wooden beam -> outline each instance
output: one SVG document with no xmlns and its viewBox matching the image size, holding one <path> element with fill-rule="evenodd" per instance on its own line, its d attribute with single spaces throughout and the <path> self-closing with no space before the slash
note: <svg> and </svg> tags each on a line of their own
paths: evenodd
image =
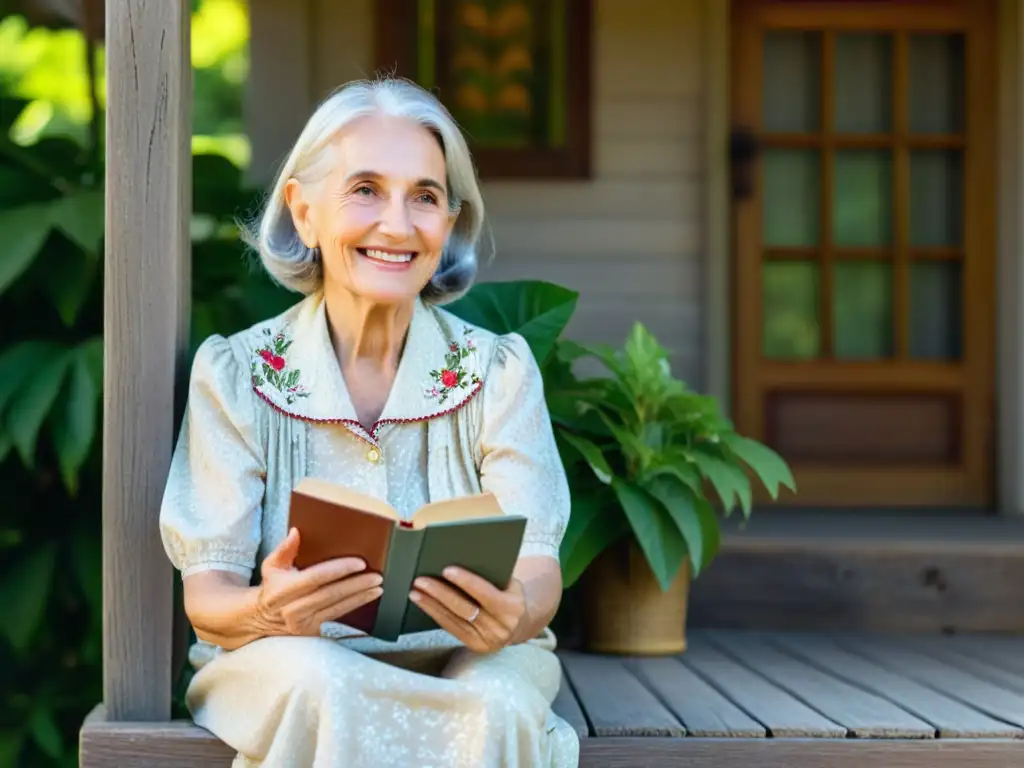
<svg viewBox="0 0 1024 768">
<path fill-rule="evenodd" d="M 184 0 L 106 0 L 107 121 L 103 479 L 104 630 L 104 696 L 107 718 L 112 721 L 162 721 L 170 717 L 173 596 L 172 571 L 158 535 L 158 511 L 172 450 L 176 375 L 180 375 L 186 346 L 190 269 L 191 148 L 190 4 Z"/>
</svg>

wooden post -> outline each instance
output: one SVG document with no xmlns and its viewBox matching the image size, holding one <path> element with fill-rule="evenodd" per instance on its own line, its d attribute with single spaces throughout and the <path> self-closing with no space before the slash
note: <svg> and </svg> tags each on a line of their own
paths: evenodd
<svg viewBox="0 0 1024 768">
<path fill-rule="evenodd" d="M 107 121 L 103 495 L 104 616 L 104 698 L 107 720 L 162 721 L 170 717 L 173 590 L 172 571 L 158 536 L 158 512 L 173 443 L 175 381 L 185 350 L 190 289 L 191 131 L 190 4 L 187 0 L 106 0 Z"/>
</svg>

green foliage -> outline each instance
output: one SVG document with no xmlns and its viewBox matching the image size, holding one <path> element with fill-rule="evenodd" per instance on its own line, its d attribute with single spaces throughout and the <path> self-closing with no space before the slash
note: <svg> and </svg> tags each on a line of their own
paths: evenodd
<svg viewBox="0 0 1024 768">
<path fill-rule="evenodd" d="M 795 483 L 787 465 L 772 449 L 737 434 L 720 412 L 716 400 L 691 391 L 671 373 L 666 352 L 642 324 L 637 323 L 622 349 L 561 341 L 558 350 L 562 376 L 559 392 L 549 399 L 575 494 L 582 494 L 587 503 L 575 504 L 561 552 L 566 585 L 574 583 L 597 554 L 628 529 L 635 537 L 663 590 L 668 588 L 686 561 L 696 577 L 715 556 L 720 539 L 719 522 L 706 489 L 710 484 L 725 515 L 739 507 L 746 518 L 751 514 L 752 490 L 749 473 L 753 473 L 776 499 L 781 485 L 795 491 Z M 577 381 L 568 372 L 573 363 L 588 357 L 602 364 L 607 375 Z M 621 522 L 609 527 L 612 516 Z"/>
</svg>

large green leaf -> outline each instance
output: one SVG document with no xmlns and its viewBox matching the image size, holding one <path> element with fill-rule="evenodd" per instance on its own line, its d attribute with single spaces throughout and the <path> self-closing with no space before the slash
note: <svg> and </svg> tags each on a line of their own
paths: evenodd
<svg viewBox="0 0 1024 768">
<path fill-rule="evenodd" d="M 91 292 L 100 268 L 99 259 L 83 251 L 74 244 L 60 238 L 52 239 L 40 264 L 47 271 L 42 283 L 42 288 L 53 302 L 61 319 L 68 328 L 73 327 L 84 304 Z"/>
<path fill-rule="evenodd" d="M 563 430 L 560 436 L 581 454 L 589 465 L 600 482 L 607 485 L 612 481 L 613 473 L 602 453 L 600 448 L 592 442 Z"/>
<path fill-rule="evenodd" d="M 773 499 L 777 499 L 780 484 L 795 492 L 796 484 L 790 469 L 782 457 L 772 449 L 756 441 L 737 434 L 729 434 L 722 437 L 723 443 L 755 472 L 771 495 Z"/>
<path fill-rule="evenodd" d="M 58 349 L 34 371 L 24 387 L 16 393 L 5 413 L 4 425 L 25 465 L 33 468 L 39 431 L 55 403 L 73 358 L 72 350 Z"/>
<path fill-rule="evenodd" d="M 53 224 L 65 234 L 85 252 L 93 258 L 97 258 L 104 231 L 104 193 L 100 190 L 89 190 L 65 197 L 53 205 Z"/>
<path fill-rule="evenodd" d="M 60 397 L 52 412 L 52 424 L 54 444 L 61 470 L 61 475 L 70 494 L 76 496 L 78 487 L 78 472 L 87 457 L 95 436 L 97 411 L 100 393 L 94 381 L 87 358 L 88 349 L 79 348 L 71 359 L 69 373 L 65 378 Z"/>
<path fill-rule="evenodd" d="M 51 225 L 51 204 L 43 203 L 0 211 L 0 296 L 31 265 L 39 253 L 50 231 Z"/>
<path fill-rule="evenodd" d="M 744 472 L 738 467 L 710 454 L 697 450 L 693 455 L 698 467 L 712 484 L 720 498 L 726 514 L 730 514 L 735 503 L 739 503 L 746 518 L 750 516 L 752 505 L 752 493 L 749 480 Z"/>
<path fill-rule="evenodd" d="M 689 553 L 693 575 L 697 576 L 703 571 L 717 553 L 720 541 L 720 531 L 719 522 L 706 499 L 698 495 L 676 476 L 666 475 L 659 475 L 646 486 L 646 490 L 664 506 L 679 529 L 687 545 Z"/>
<path fill-rule="evenodd" d="M 33 709 L 28 723 L 33 739 L 43 752 L 55 759 L 59 759 L 63 752 L 63 742 L 60 731 L 49 709 L 43 702 Z"/>
<path fill-rule="evenodd" d="M 24 387 L 27 381 L 50 359 L 62 349 L 59 344 L 45 340 L 25 341 L 0 351 L 0 425 L 2 425 L 2 417 L 9 403 Z"/>
<path fill-rule="evenodd" d="M 562 568 L 563 585 L 566 589 L 575 583 L 594 559 L 598 555 L 628 531 L 627 522 L 618 508 L 597 496 L 581 494 L 573 496 L 571 516 L 560 549 L 560 560 Z"/>
<path fill-rule="evenodd" d="M 30 552 L 14 562 L 0 575 L 0 603 L 4 610 L 4 620 L 0 624 L 0 633 L 4 634 L 15 649 L 19 651 L 26 649 L 43 620 L 54 570 L 55 548 L 47 543 Z"/>
<path fill-rule="evenodd" d="M 540 364 L 544 363 L 574 312 L 579 293 L 554 284 L 540 281 L 483 282 L 475 285 L 465 296 L 448 306 L 448 310 L 465 321 L 499 334 L 515 332 L 523 336 Z"/>
<path fill-rule="evenodd" d="M 686 558 L 687 546 L 678 528 L 659 502 L 639 487 L 627 481 L 616 478 L 612 485 L 636 539 L 663 591 L 668 590 Z"/>
</svg>

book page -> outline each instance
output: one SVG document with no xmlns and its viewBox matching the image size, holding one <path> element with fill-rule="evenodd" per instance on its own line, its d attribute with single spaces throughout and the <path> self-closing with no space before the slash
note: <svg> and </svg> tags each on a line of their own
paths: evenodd
<svg viewBox="0 0 1024 768">
<path fill-rule="evenodd" d="M 413 527 L 421 528 L 434 523 L 466 521 L 477 519 L 484 519 L 505 515 L 493 493 L 481 494 L 429 503 L 420 508 L 412 517 Z"/>
<path fill-rule="evenodd" d="M 310 477 L 306 477 L 300 481 L 294 491 L 331 503 L 378 515 L 394 520 L 398 520 L 399 516 L 396 510 L 384 501 L 337 484 Z"/>
</svg>

